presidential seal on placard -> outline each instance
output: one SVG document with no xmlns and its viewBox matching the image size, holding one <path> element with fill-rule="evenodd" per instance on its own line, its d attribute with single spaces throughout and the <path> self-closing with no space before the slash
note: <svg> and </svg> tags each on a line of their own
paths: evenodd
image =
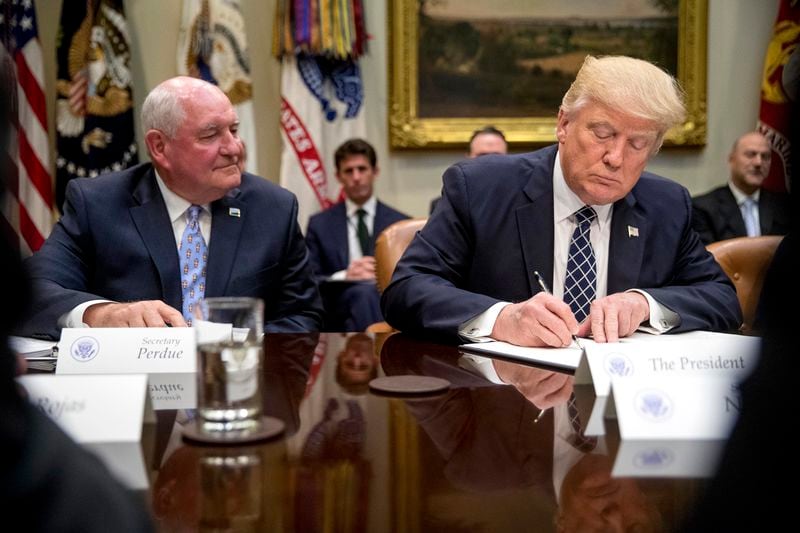
<svg viewBox="0 0 800 533">
<path fill-rule="evenodd" d="M 87 362 L 95 358 L 99 352 L 99 343 L 95 338 L 86 336 L 79 338 L 73 342 L 70 348 L 70 353 L 73 358 L 74 359 L 79 362 Z"/>
<path fill-rule="evenodd" d="M 665 467 L 671 464 L 674 460 L 674 454 L 670 449 L 664 448 L 655 448 L 641 451 L 634 456 L 633 461 L 636 467 L 644 469 L 657 469 Z"/>
<path fill-rule="evenodd" d="M 631 360 L 626 356 L 618 352 L 614 352 L 607 355 L 604 361 L 604 366 L 607 373 L 611 376 L 620 376 L 622 377 L 632 375 L 634 371 L 634 366 Z"/>
<path fill-rule="evenodd" d="M 667 394 L 659 390 L 654 389 L 639 391 L 634 400 L 634 408 L 637 413 L 644 418 L 650 421 L 657 422 L 662 422 L 669 418 L 673 412 L 673 402 Z"/>
</svg>

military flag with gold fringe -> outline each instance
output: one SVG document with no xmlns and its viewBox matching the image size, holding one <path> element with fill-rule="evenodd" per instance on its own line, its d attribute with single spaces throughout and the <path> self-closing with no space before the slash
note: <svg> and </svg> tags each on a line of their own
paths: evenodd
<svg viewBox="0 0 800 533">
<path fill-rule="evenodd" d="M 364 91 L 358 60 L 366 51 L 367 38 L 362 0 L 277 0 L 272 50 L 282 64 L 281 94 L 282 100 L 280 119 L 283 143 L 279 183 L 297 195 L 299 203 L 299 223 L 304 229 L 311 215 L 334 204 L 341 199 L 341 189 L 335 178 L 333 152 L 343 141 L 355 137 L 365 137 L 366 121 L 363 107 Z"/>
</svg>

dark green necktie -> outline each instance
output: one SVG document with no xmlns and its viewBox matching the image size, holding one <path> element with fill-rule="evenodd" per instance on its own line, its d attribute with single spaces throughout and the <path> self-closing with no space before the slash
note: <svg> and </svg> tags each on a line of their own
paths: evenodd
<svg viewBox="0 0 800 533">
<path fill-rule="evenodd" d="M 358 217 L 357 226 L 357 235 L 363 256 L 369 256 L 369 252 L 370 236 L 365 222 L 366 212 L 363 208 L 359 208 L 356 213 Z"/>
</svg>

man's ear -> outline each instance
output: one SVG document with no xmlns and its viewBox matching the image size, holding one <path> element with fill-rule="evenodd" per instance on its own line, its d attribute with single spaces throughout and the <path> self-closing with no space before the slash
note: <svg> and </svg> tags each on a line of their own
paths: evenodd
<svg viewBox="0 0 800 533">
<path fill-rule="evenodd" d="M 562 144 L 565 142 L 567 132 L 566 131 L 568 125 L 570 121 L 563 109 L 560 108 L 558 114 L 556 132 L 556 136 L 559 143 Z"/>
<path fill-rule="evenodd" d="M 168 166 L 166 151 L 167 139 L 164 133 L 158 130 L 152 129 L 146 132 L 145 137 L 145 142 L 151 159 L 157 164 L 162 167 Z"/>
</svg>

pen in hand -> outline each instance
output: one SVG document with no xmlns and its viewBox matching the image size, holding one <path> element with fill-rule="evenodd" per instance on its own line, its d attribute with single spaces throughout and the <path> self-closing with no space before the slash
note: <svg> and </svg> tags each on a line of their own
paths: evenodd
<svg viewBox="0 0 800 533">
<path fill-rule="evenodd" d="M 534 271 L 533 274 L 538 284 L 542 290 L 547 294 L 552 294 L 545 282 L 543 278 L 538 271 Z M 584 348 L 575 334 L 572 334 L 572 339 L 581 350 L 584 351 Z M 541 417 L 541 412 L 539 416 Z"/>
</svg>

